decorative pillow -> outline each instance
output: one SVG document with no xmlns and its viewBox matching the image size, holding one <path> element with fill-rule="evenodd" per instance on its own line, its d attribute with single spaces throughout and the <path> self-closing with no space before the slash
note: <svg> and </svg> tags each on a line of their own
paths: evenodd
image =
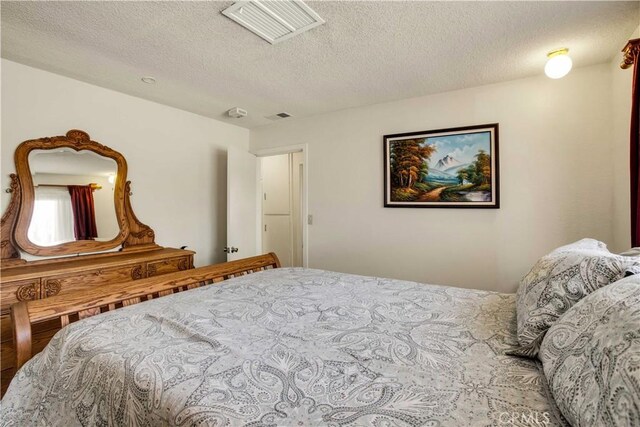
<svg viewBox="0 0 640 427">
<path fill-rule="evenodd" d="M 640 276 L 635 275 L 605 287 L 584 298 L 562 316 L 548 331 L 542 343 L 539 356 L 554 399 L 559 409 L 572 426 L 640 426 Z"/>
<path fill-rule="evenodd" d="M 508 354 L 532 357 L 536 356 L 545 333 L 557 319 L 583 297 L 600 288 L 624 277 L 627 270 L 640 268 L 640 257 L 626 257 L 609 253 L 605 244 L 593 239 L 584 239 L 574 243 L 558 248 L 539 260 L 528 274 L 522 279 L 517 292 L 517 333 L 520 347 Z"/>
</svg>

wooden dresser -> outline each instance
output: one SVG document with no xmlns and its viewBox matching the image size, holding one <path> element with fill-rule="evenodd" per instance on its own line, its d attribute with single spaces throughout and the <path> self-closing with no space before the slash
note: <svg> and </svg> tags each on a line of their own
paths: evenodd
<svg viewBox="0 0 640 427">
<path fill-rule="evenodd" d="M 10 312 L 11 305 L 19 301 L 41 299 L 74 291 L 91 289 L 97 286 L 102 286 L 150 277 L 193 268 L 193 260 L 194 252 L 186 250 L 166 248 L 135 252 L 118 252 L 34 261 L 2 268 L 0 278 L 0 349 L 1 359 L 0 363 L 1 393 L 4 393 L 15 373 L 15 357 Z M 35 333 L 36 348 L 38 338 L 47 340 L 61 327 L 56 324 L 48 324 Z"/>
<path fill-rule="evenodd" d="M 16 173 L 10 175 L 9 187 L 4 190 L 12 196 L 0 220 L 0 397 L 4 393 L 15 373 L 16 358 L 10 310 L 12 305 L 21 301 L 42 299 L 103 288 L 108 292 L 108 288 L 116 284 L 165 274 L 193 268 L 194 251 L 166 248 L 155 244 L 155 231 L 136 217 L 131 202 L 131 182 L 127 180 L 127 162 L 122 154 L 91 139 L 87 132 L 72 129 L 64 135 L 27 140 L 18 145 L 14 154 Z M 75 201 L 69 200 L 67 208 L 73 212 L 73 236 L 60 232 L 69 226 L 56 213 L 67 205 L 54 199 L 43 198 L 57 208 L 41 210 L 36 229 L 41 231 L 29 234 L 35 208 L 37 191 L 42 187 L 57 187 L 59 192 L 69 194 L 79 186 L 92 191 Z M 40 351 L 61 327 L 59 320 L 37 325 L 32 331 L 34 353 Z M 102 186 L 92 182 L 66 182 L 62 184 L 53 178 L 77 174 L 78 169 L 91 180 L 102 180 Z M 27 262 L 22 258 L 23 252 L 44 258 Z M 94 203 L 94 191 L 103 191 L 102 204 Z M 39 168 L 52 162 L 57 165 L 56 173 Z M 118 252 L 105 252 L 119 247 Z M 39 173 L 37 184 L 33 179 Z M 44 163 L 32 159 L 45 159 Z"/>
</svg>

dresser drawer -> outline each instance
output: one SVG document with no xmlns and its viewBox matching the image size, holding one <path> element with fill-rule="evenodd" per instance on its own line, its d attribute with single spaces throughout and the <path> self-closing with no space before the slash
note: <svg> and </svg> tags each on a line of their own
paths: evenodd
<svg viewBox="0 0 640 427">
<path fill-rule="evenodd" d="M 123 282 L 144 278 L 145 276 L 145 269 L 144 265 L 138 264 L 133 265 L 110 268 L 102 268 L 88 271 L 80 274 L 52 276 L 42 278 L 42 284 L 40 294 L 41 298 L 45 298 L 72 291 L 91 288 L 91 287 Z"/>
<path fill-rule="evenodd" d="M 19 301 L 33 300 L 40 298 L 40 279 L 34 279 L 32 280 L 27 280 L 12 282 L 3 282 L 0 291 L 0 314 L 9 314 L 11 305 Z"/>
<path fill-rule="evenodd" d="M 0 372 L 0 396 L 3 396 L 7 389 L 12 379 L 15 375 L 16 371 L 14 367 L 10 367 L 12 368 L 5 369 L 1 371 Z"/>
<path fill-rule="evenodd" d="M 0 394 L 3 394 L 12 378 L 15 372 L 15 354 L 13 342 L 12 324 L 11 323 L 10 315 L 1 315 L 0 320 L 0 345 Z"/>
<path fill-rule="evenodd" d="M 191 257 L 178 257 L 159 261 L 151 262 L 147 263 L 147 277 L 151 277 L 164 274 L 185 270 L 192 268 L 192 261 Z"/>
<path fill-rule="evenodd" d="M 10 314 L 0 316 L 0 342 L 12 341 L 13 337 L 13 331 Z"/>
<path fill-rule="evenodd" d="M 15 367 L 16 357 L 14 348 L 13 341 L 5 341 L 0 344 L 0 370 L 4 370 Z"/>
</svg>

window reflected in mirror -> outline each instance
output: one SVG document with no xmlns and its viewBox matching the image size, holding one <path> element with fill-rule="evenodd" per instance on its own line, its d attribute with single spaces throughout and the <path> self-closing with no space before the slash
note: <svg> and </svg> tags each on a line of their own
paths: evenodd
<svg viewBox="0 0 640 427">
<path fill-rule="evenodd" d="M 29 155 L 29 165 L 32 175 L 35 193 L 34 208 L 28 231 L 28 239 L 39 246 L 53 246 L 68 242 L 84 240 L 108 241 L 116 237 L 120 231 L 116 216 L 114 200 L 114 189 L 117 166 L 116 162 L 112 159 L 87 150 L 76 151 L 67 147 L 53 150 L 33 150 Z"/>
<path fill-rule="evenodd" d="M 75 240 L 74 231 L 74 222 L 73 213 L 69 191 L 64 188 L 50 187 L 35 187 L 35 197 L 33 214 L 28 232 L 28 236 L 31 241 L 43 246 L 51 246 Z"/>
</svg>

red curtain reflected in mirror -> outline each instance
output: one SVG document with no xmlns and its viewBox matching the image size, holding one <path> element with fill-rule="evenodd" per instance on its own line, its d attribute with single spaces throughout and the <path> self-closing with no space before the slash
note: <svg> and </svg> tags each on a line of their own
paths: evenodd
<svg viewBox="0 0 640 427">
<path fill-rule="evenodd" d="M 92 186 L 68 186 L 71 199 L 74 221 L 74 232 L 76 240 L 93 240 L 98 237 L 97 230 Z"/>
</svg>

